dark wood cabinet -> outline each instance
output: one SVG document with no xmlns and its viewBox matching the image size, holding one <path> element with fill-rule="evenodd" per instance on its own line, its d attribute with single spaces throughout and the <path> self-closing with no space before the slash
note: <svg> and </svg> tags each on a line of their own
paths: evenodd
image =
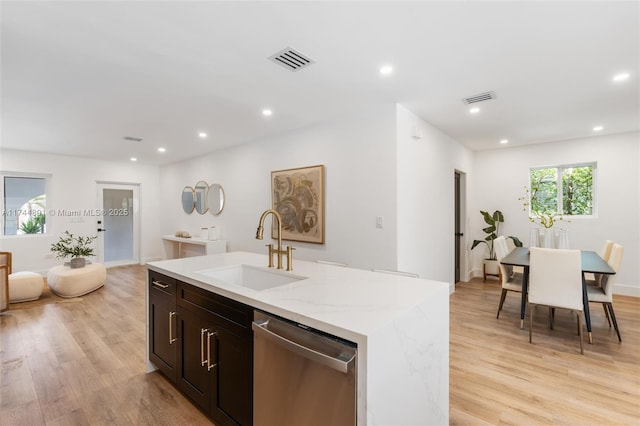
<svg viewBox="0 0 640 426">
<path fill-rule="evenodd" d="M 253 399 L 253 341 L 228 331 L 222 326 L 217 324 L 213 326 L 216 331 L 216 346 L 217 352 L 216 367 L 213 371 L 212 380 L 212 387 L 211 410 L 212 416 L 221 425 L 252 425 Z"/>
<path fill-rule="evenodd" d="M 168 293 L 169 288 L 162 288 L 153 296 L 152 274 L 163 276 L 150 271 L 149 315 L 150 329 L 150 360 L 186 395 L 219 425 L 253 425 L 253 334 L 251 328 L 254 308 L 180 281 L 173 281 L 173 305 L 159 298 Z M 177 339 L 174 343 L 168 345 L 169 337 Z M 161 348 L 160 341 L 168 343 Z M 161 281 L 164 286 L 170 279 Z"/>
<path fill-rule="evenodd" d="M 178 359 L 178 386 L 207 412 L 219 426 L 228 425 L 251 425 L 253 421 L 253 336 L 251 328 L 254 308 L 188 284 L 178 282 L 178 303 L 179 336 L 184 336 Z"/>
<path fill-rule="evenodd" d="M 176 349 L 177 345 L 176 334 L 176 283 L 175 279 L 150 271 L 149 279 L 149 358 L 165 376 L 174 381 L 176 377 Z"/>
</svg>

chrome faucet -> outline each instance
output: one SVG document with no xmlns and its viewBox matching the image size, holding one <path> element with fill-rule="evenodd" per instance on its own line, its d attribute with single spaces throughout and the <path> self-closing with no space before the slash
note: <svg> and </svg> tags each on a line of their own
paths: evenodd
<svg viewBox="0 0 640 426">
<path fill-rule="evenodd" d="M 277 254 L 277 269 L 283 269 L 283 264 L 282 257 L 285 253 L 287 257 L 287 271 L 292 271 L 292 252 L 294 248 L 288 245 L 284 251 L 282 248 L 282 240 L 281 236 L 282 232 L 282 221 L 281 217 L 277 211 L 273 209 L 268 209 L 261 214 L 256 234 L 256 239 L 261 240 L 263 239 L 264 221 L 269 214 L 273 214 L 275 220 L 276 220 L 278 228 L 278 235 L 277 239 L 278 243 L 277 248 L 274 248 L 272 243 L 267 245 L 269 252 L 269 262 L 268 267 L 273 267 L 273 254 Z"/>
</svg>

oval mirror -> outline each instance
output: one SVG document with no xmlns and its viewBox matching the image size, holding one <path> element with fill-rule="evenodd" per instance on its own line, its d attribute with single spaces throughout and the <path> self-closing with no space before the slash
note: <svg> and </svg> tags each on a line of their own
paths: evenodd
<svg viewBox="0 0 640 426">
<path fill-rule="evenodd" d="M 208 184 L 204 181 L 199 181 L 196 185 L 194 190 L 195 194 L 195 209 L 198 213 L 202 214 L 206 213 L 208 209 L 207 202 L 207 193 L 209 188 Z"/>
<path fill-rule="evenodd" d="M 207 196 L 207 203 L 210 213 L 214 215 L 217 215 L 221 213 L 224 207 L 225 198 L 225 194 L 223 189 L 221 185 L 217 184 L 212 184 L 209 188 Z"/>
<path fill-rule="evenodd" d="M 189 186 L 185 186 L 182 193 L 182 207 L 184 212 L 188 214 L 192 213 L 195 207 L 195 192 L 193 188 Z"/>
</svg>

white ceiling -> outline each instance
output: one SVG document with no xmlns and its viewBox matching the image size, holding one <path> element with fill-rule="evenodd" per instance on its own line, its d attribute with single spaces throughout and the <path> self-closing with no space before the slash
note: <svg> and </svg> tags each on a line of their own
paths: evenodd
<svg viewBox="0 0 640 426">
<path fill-rule="evenodd" d="M 400 103 L 473 150 L 497 148 L 499 139 L 509 139 L 511 146 L 591 136 L 595 125 L 605 126 L 601 134 L 640 130 L 639 66 L 640 62 L 639 2 L 314 2 L 1 2 L 1 147 L 128 161 L 131 155 L 146 163 L 162 164 L 188 158 L 223 147 L 259 139 L 331 119 L 375 103 Z M 317 63 L 298 72 L 290 72 L 265 59 L 288 45 L 313 58 Z M 492 90 L 498 98 L 479 104 L 482 112 L 472 116 L 461 98 Z M 380 65 L 392 63 L 395 72 L 386 78 L 379 75 Z M 612 83 L 613 74 L 624 71 L 631 74 L 625 83 Z M 274 110 L 270 119 L 260 115 L 265 106 Z M 143 142 L 125 142 L 124 136 L 141 137 Z M 197 137 L 199 130 L 209 133 L 206 141 Z M 155 150 L 160 146 L 167 147 L 164 155 Z"/>
</svg>

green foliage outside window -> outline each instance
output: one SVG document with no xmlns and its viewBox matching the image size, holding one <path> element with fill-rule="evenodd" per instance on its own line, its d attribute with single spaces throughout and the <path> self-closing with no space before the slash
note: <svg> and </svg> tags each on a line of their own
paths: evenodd
<svg viewBox="0 0 640 426">
<path fill-rule="evenodd" d="M 582 167 L 568 168 L 564 169 L 562 177 L 563 197 L 563 214 L 570 215 L 593 215 L 593 168 L 589 166 Z"/>
<path fill-rule="evenodd" d="M 530 207 L 530 217 L 533 221 L 538 220 L 544 227 L 551 227 L 556 220 L 563 220 L 562 215 L 576 216 L 593 214 L 593 165 L 585 166 L 530 169 L 530 193 L 524 198 L 526 207 Z"/>
<path fill-rule="evenodd" d="M 27 221 L 22 223 L 20 226 L 20 230 L 25 234 L 31 234 L 44 233 L 44 228 L 46 217 L 45 213 L 40 213 L 30 217 Z"/>
<path fill-rule="evenodd" d="M 537 214 L 557 214 L 558 210 L 557 169 L 552 168 L 546 169 L 532 169 L 530 175 L 531 195 L 531 212 Z"/>
</svg>

